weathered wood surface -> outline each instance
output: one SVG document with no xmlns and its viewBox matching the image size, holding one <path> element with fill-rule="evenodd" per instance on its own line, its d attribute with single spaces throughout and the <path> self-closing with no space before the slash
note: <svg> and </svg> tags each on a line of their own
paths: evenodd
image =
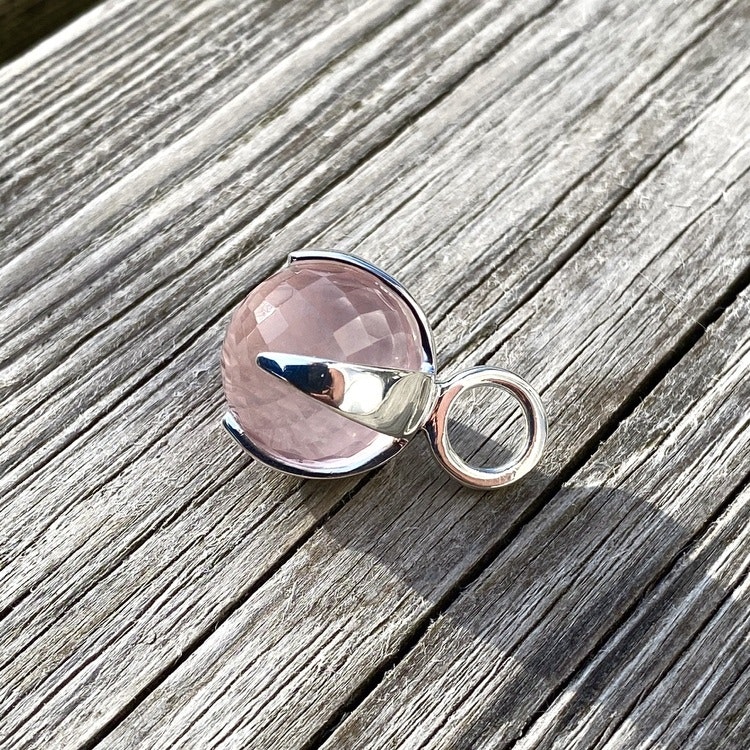
<svg viewBox="0 0 750 750">
<path fill-rule="evenodd" d="M 224 3 L 107 3 L 0 71 L 0 127 L 3 146 L 0 353 L 1 548 L 0 733 L 2 747 L 745 747 L 748 743 L 749 373 L 750 189 L 750 22 L 744 2 L 361 3 Z M 446 370 L 489 361 L 522 372 L 542 393 L 552 419 L 549 450 L 538 472 L 506 492 L 473 494 L 441 476 L 421 445 L 369 476 L 336 482 L 300 482 L 248 464 L 222 433 L 217 354 L 228 313 L 249 288 L 292 250 L 312 244 L 356 251 L 407 283 L 432 320 Z"/>
</svg>

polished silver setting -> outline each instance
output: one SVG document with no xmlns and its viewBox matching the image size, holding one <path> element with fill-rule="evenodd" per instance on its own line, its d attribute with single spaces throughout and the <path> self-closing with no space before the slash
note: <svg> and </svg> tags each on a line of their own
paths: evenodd
<svg viewBox="0 0 750 750">
<path fill-rule="evenodd" d="M 423 426 L 433 410 L 439 391 L 433 375 L 423 372 L 381 368 L 343 363 L 303 356 L 272 352 L 263 352 L 256 357 L 258 366 L 351 420 L 395 438 L 409 438 Z"/>
<path fill-rule="evenodd" d="M 346 418 L 393 438 L 391 445 L 368 463 L 339 468 L 334 472 L 303 471 L 283 464 L 259 450 L 245 435 L 230 411 L 224 416 L 223 424 L 240 446 L 259 461 L 281 471 L 304 477 L 344 476 L 370 470 L 392 458 L 417 431 L 424 430 L 438 463 L 453 477 L 471 488 L 495 489 L 520 479 L 538 463 L 543 452 L 547 434 L 547 421 L 543 405 L 537 393 L 525 380 L 510 371 L 488 367 L 479 367 L 461 372 L 442 383 L 436 379 L 432 333 L 423 311 L 399 282 L 368 262 L 350 255 L 327 251 L 308 250 L 290 254 L 288 264 L 303 260 L 327 260 L 354 265 L 374 275 L 400 295 L 415 316 L 421 336 L 422 364 L 418 372 L 345 363 L 282 352 L 263 352 L 257 356 L 257 366 Z M 450 415 L 455 402 L 470 389 L 487 386 L 499 388 L 517 400 L 523 412 L 526 424 L 526 441 L 518 457 L 502 465 L 491 467 L 473 467 L 454 450 L 450 440 Z"/>
<path fill-rule="evenodd" d="M 231 411 L 227 411 L 222 418 L 222 425 L 239 446 L 255 460 L 278 471 L 294 476 L 309 479 L 323 479 L 335 477 L 337 478 L 355 475 L 374 469 L 382 465 L 392 458 L 407 445 L 407 440 L 402 438 L 394 438 L 390 446 L 370 461 L 332 472 L 328 471 L 302 470 L 279 461 L 262 450 L 247 437 Z"/>
</svg>

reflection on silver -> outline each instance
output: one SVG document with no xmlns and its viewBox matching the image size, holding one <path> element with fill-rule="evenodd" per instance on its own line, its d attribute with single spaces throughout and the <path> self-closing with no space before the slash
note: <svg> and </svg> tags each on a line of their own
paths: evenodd
<svg viewBox="0 0 750 750">
<path fill-rule="evenodd" d="M 469 487 L 483 489 L 494 489 L 516 481 L 529 472 L 541 459 L 547 435 L 547 419 L 539 395 L 525 380 L 510 371 L 489 367 L 479 367 L 461 372 L 443 383 L 436 379 L 432 333 L 424 313 L 401 284 L 384 272 L 360 258 L 336 252 L 309 250 L 291 254 L 288 261 L 323 259 L 356 266 L 372 274 L 396 291 L 415 316 L 420 332 L 423 363 L 417 372 L 337 362 L 290 353 L 264 352 L 257 356 L 257 364 L 263 369 L 348 419 L 394 438 L 393 443 L 370 463 L 337 469 L 335 476 L 342 476 L 374 468 L 389 459 L 420 429 L 424 430 L 437 460 L 450 475 Z M 526 425 L 526 440 L 521 454 L 506 464 L 494 467 L 473 467 L 458 455 L 451 444 L 449 434 L 451 410 L 457 399 L 471 389 L 484 386 L 499 388 L 514 397 L 523 409 Z M 228 411 L 222 422 L 235 440 L 256 459 L 279 470 L 307 477 L 318 477 L 324 474 L 293 469 L 267 455 L 249 440 L 232 414 Z"/>
<path fill-rule="evenodd" d="M 476 367 L 459 373 L 448 381 L 439 384 L 441 391 L 433 411 L 424 426 L 434 455 L 448 473 L 467 486 L 482 489 L 495 489 L 516 481 L 533 469 L 542 456 L 547 434 L 547 421 L 545 411 L 539 395 L 524 379 L 510 371 L 489 367 Z M 506 392 L 517 400 L 523 412 L 526 424 L 526 441 L 520 456 L 501 466 L 477 468 L 470 465 L 458 455 L 451 444 L 449 434 L 449 418 L 451 409 L 458 397 L 464 395 L 469 389 L 488 386 L 497 388 Z"/>
<path fill-rule="evenodd" d="M 390 436 L 400 438 L 409 438 L 420 429 L 431 412 L 439 392 L 432 376 L 420 371 L 408 371 L 350 364 L 299 355 L 274 352 L 263 352 L 257 356 L 257 364 L 265 371 L 285 381 L 299 390 L 353 421 Z"/>
</svg>

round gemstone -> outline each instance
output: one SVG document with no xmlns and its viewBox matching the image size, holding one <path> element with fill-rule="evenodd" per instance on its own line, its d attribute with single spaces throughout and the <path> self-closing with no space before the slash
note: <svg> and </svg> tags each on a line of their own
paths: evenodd
<svg viewBox="0 0 750 750">
<path fill-rule="evenodd" d="M 345 262 L 328 259 L 297 260 L 259 284 L 237 308 L 227 330 L 222 353 L 223 384 L 229 408 L 251 444 L 269 457 L 305 474 L 343 473 L 375 463 L 379 456 L 393 450 L 394 439 L 352 421 L 257 366 L 256 356 L 263 351 L 310 356 L 348 363 L 419 371 L 424 357 L 418 320 L 400 294 L 370 271 Z"/>
</svg>

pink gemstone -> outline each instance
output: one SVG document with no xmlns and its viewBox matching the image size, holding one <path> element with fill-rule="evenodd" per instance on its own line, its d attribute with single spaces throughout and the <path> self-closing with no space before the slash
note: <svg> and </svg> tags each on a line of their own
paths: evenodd
<svg viewBox="0 0 750 750">
<path fill-rule="evenodd" d="M 395 291 L 369 271 L 335 260 L 298 260 L 260 283 L 236 309 L 227 331 L 222 352 L 223 385 L 230 410 L 251 442 L 268 456 L 300 471 L 313 473 L 338 472 L 368 465 L 393 446 L 394 439 L 351 421 L 265 371 L 256 364 L 257 354 L 266 351 L 305 355 L 355 364 L 420 370 L 423 356 L 419 325 L 411 309 Z"/>
</svg>

